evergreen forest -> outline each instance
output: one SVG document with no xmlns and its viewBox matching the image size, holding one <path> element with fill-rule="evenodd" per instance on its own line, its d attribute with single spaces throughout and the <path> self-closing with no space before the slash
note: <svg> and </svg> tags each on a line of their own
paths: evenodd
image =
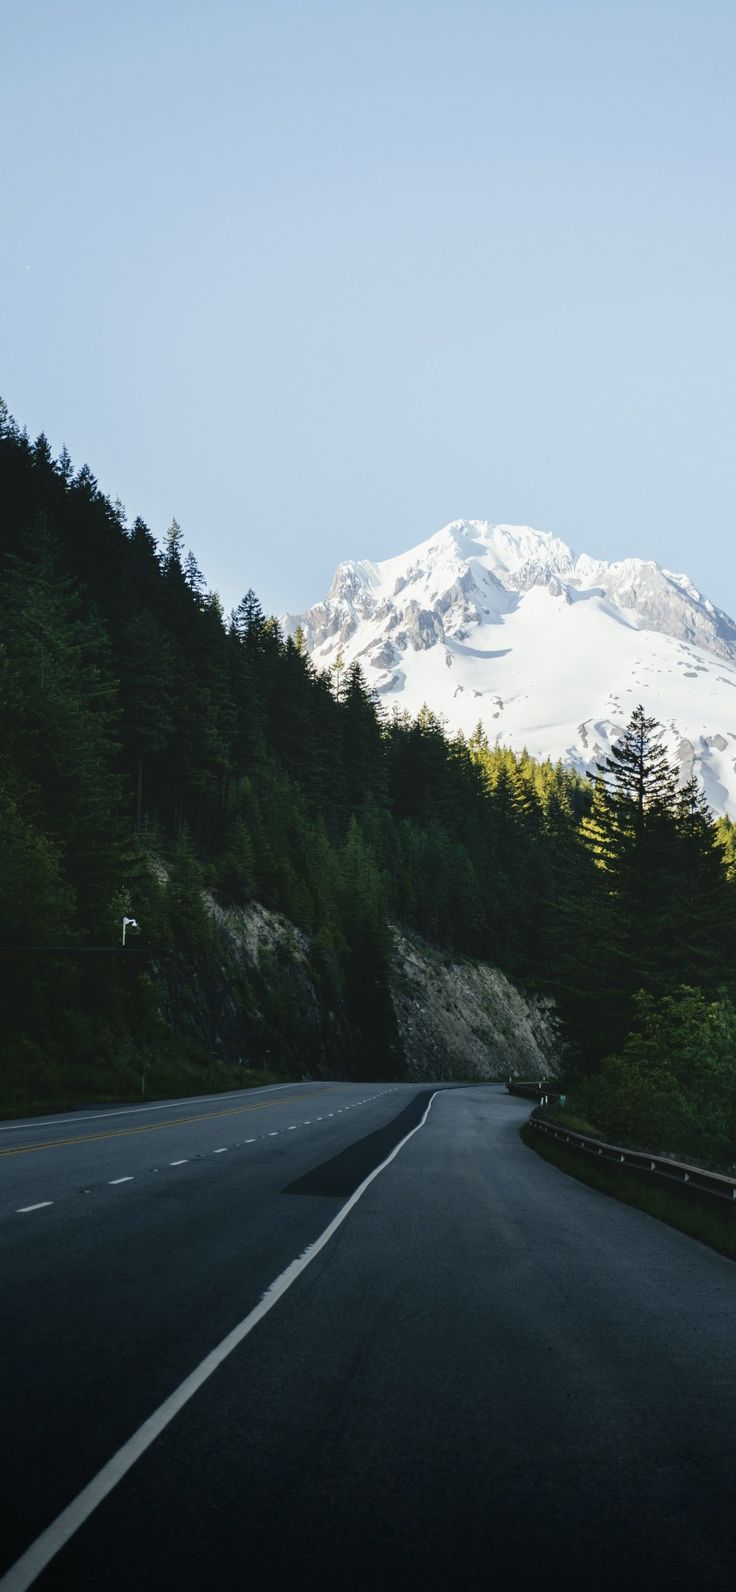
<svg viewBox="0 0 736 1592">
<path fill-rule="evenodd" d="M 729 819 L 714 820 L 694 780 L 680 788 L 644 706 L 636 710 L 620 744 L 592 780 L 474 737 L 449 736 L 428 707 L 413 720 L 374 701 L 357 665 L 320 674 L 297 637 L 285 637 L 251 591 L 226 615 L 174 519 L 163 541 L 101 492 L 92 472 L 20 430 L 3 404 L 0 408 L 0 965 L 3 983 L 0 1106 L 131 1095 L 150 1061 L 162 1091 L 231 1085 L 243 1061 L 279 1072 L 293 1068 L 294 1036 L 284 1033 L 276 982 L 269 1019 L 251 1057 L 215 1055 L 191 1020 L 188 991 L 205 978 L 213 950 L 213 908 L 255 902 L 284 916 L 309 946 L 310 971 L 320 992 L 318 1033 L 305 1069 L 356 1077 L 402 1076 L 402 1057 L 387 983 L 394 923 L 448 952 L 494 963 L 525 990 L 555 1001 L 565 1079 L 578 1100 L 622 1132 L 691 1146 L 706 1133 L 725 1153 L 736 1123 L 735 1049 L 736 833 Z M 227 972 L 239 1000 L 253 1000 L 235 960 Z M 141 922 L 120 954 L 120 925 L 125 915 Z M 177 998 L 162 1002 L 162 980 Z"/>
</svg>

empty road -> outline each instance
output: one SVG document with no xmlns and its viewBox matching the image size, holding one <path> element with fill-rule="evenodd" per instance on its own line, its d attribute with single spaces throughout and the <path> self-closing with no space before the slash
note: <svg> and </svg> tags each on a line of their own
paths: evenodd
<svg viewBox="0 0 736 1592">
<path fill-rule="evenodd" d="M 693 1240 L 566 1177 L 519 1142 L 528 1106 L 492 1085 L 447 1090 L 387 1084 L 309 1083 L 141 1108 L 92 1111 L 0 1128 L 0 1250 L 2 1257 L 1 1419 L 6 1466 L 0 1588 L 103 1592 L 193 1587 L 326 1589 L 651 1586 L 729 1588 L 733 1585 L 736 1460 L 736 1266 Z"/>
</svg>

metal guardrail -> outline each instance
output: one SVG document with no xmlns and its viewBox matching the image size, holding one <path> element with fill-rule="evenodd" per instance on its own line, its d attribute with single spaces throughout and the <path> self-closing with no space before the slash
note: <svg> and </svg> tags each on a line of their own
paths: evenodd
<svg viewBox="0 0 736 1592">
<path fill-rule="evenodd" d="M 556 1103 L 561 1098 L 559 1094 L 550 1090 L 549 1081 L 545 1079 L 530 1081 L 519 1081 L 509 1077 L 506 1087 L 508 1093 L 536 1100 L 539 1104 L 542 1100 L 546 1103 Z"/>
<path fill-rule="evenodd" d="M 681 1187 L 690 1195 L 703 1195 L 726 1203 L 736 1210 L 736 1179 L 690 1164 L 616 1145 L 584 1135 L 540 1117 L 535 1110 L 529 1119 L 529 1127 L 593 1160 L 616 1166 L 622 1170 L 634 1170 L 648 1183 L 661 1181 Z"/>
</svg>

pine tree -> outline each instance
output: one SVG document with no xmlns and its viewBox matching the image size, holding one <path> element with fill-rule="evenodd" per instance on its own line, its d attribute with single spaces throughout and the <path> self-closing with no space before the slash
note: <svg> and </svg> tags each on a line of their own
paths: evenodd
<svg viewBox="0 0 736 1592">
<path fill-rule="evenodd" d="M 253 590 L 250 587 L 231 616 L 232 627 L 250 656 L 256 656 L 262 649 L 266 621 L 262 607 Z"/>
<path fill-rule="evenodd" d="M 648 717 L 640 703 L 634 710 L 621 740 L 613 746 L 611 754 L 599 765 L 599 774 L 607 789 L 628 802 L 636 836 L 642 835 L 649 817 L 655 814 L 671 814 L 675 800 L 676 780 L 661 739 L 662 727 L 654 718 Z"/>
<path fill-rule="evenodd" d="M 390 938 L 385 912 L 383 886 L 375 860 L 363 837 L 357 819 L 351 818 L 342 858 L 343 932 L 347 946 L 345 957 L 345 980 L 348 1005 L 357 1040 L 363 1076 L 382 1077 L 395 1075 L 398 1049 L 395 1018 L 388 985 Z"/>
<path fill-rule="evenodd" d="M 183 572 L 182 559 L 184 547 L 184 539 L 182 529 L 174 516 L 165 536 L 162 557 L 162 566 L 167 573 L 174 571 Z"/>
<path fill-rule="evenodd" d="M 190 550 L 187 554 L 184 564 L 183 572 L 186 585 L 196 598 L 202 598 L 205 588 L 205 580 L 194 553 Z"/>
<path fill-rule="evenodd" d="M 69 880 L 76 892 L 85 931 L 91 936 L 99 925 L 104 904 L 115 887 L 122 860 L 122 832 L 119 820 L 120 792 L 114 768 L 117 729 L 114 680 L 105 677 L 99 622 L 93 635 L 88 624 L 79 622 L 80 596 L 73 582 L 58 572 L 58 550 L 43 520 L 27 538 L 22 556 L 10 558 L 0 613 L 18 717 L 5 724 L 6 747 L 21 787 L 26 786 L 29 814 L 63 851 Z"/>
<path fill-rule="evenodd" d="M 252 894 L 255 878 L 255 866 L 254 851 L 251 836 L 242 817 L 236 817 L 231 824 L 225 849 L 219 869 L 219 882 L 222 889 L 236 900 L 241 901 Z"/>
<path fill-rule="evenodd" d="M 17 434 L 17 428 L 14 420 L 4 399 L 0 396 L 0 440 L 14 440 Z"/>
<path fill-rule="evenodd" d="M 590 813 L 583 820 L 580 833 L 596 867 L 600 901 L 605 899 L 605 911 L 599 910 L 597 922 L 586 922 L 587 956 L 592 951 L 614 1000 L 609 1000 L 610 1048 L 619 1043 L 630 1020 L 632 995 L 641 988 L 661 997 L 691 969 L 689 954 L 696 956 L 695 939 L 683 933 L 682 900 L 685 871 L 703 882 L 711 867 L 703 826 L 708 824 L 694 790 L 678 798 L 675 776 L 661 743 L 661 727 L 637 707 L 619 744 L 605 761 L 596 780 Z M 614 1005 L 618 1016 L 610 1015 Z"/>
<path fill-rule="evenodd" d="M 334 694 L 336 699 L 340 702 L 342 695 L 342 683 L 346 667 L 343 651 L 339 649 L 329 670 L 329 676 Z"/>
<path fill-rule="evenodd" d="M 98 483 L 89 466 L 85 463 L 78 472 L 73 483 L 78 495 L 90 501 L 94 501 L 100 496 Z"/>
<path fill-rule="evenodd" d="M 736 940 L 736 889 L 729 878 L 712 813 L 696 779 L 692 777 L 678 793 L 676 809 L 676 838 L 677 878 L 671 906 L 670 931 L 674 982 L 697 986 L 714 994 L 732 981 Z"/>
<path fill-rule="evenodd" d="M 135 827 L 140 830 L 144 815 L 145 777 L 152 760 L 162 757 L 170 743 L 174 732 L 175 658 L 167 631 L 152 613 L 144 611 L 133 616 L 124 627 L 120 665 L 122 702 L 125 716 L 125 742 L 129 749 L 135 787 Z"/>
<path fill-rule="evenodd" d="M 384 744 L 375 701 L 368 689 L 359 662 L 354 662 L 346 672 L 341 692 L 342 714 L 342 753 L 346 776 L 346 794 L 349 813 L 357 813 L 369 801 L 381 803 L 385 800 L 387 787 Z"/>
<path fill-rule="evenodd" d="M 203 876 L 187 827 L 183 824 L 179 831 L 168 883 L 168 909 L 172 936 L 176 947 L 189 954 L 208 950 L 211 943 L 212 929 L 203 894 Z"/>
<path fill-rule="evenodd" d="M 723 860 L 727 876 L 731 881 L 736 881 L 736 825 L 730 817 L 725 815 L 718 819 L 715 828 L 716 841 L 721 850 Z"/>
</svg>

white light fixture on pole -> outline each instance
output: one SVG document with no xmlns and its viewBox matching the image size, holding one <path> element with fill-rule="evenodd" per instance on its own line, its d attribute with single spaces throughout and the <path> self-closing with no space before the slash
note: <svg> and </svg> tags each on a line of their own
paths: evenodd
<svg viewBox="0 0 736 1592">
<path fill-rule="evenodd" d="M 122 920 L 122 945 L 124 948 L 126 941 L 126 932 L 129 927 L 137 931 L 139 926 L 135 918 L 124 916 Z"/>
</svg>

